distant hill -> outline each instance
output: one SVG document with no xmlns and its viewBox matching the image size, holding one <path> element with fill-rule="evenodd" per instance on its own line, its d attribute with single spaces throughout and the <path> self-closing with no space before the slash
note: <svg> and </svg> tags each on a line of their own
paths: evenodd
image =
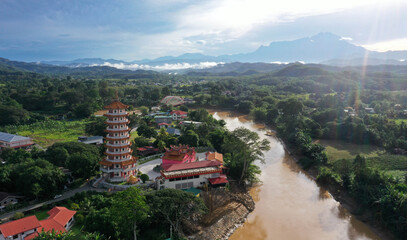
<svg viewBox="0 0 407 240">
<path fill-rule="evenodd" d="M 261 62 L 265 63 L 280 62 L 293 62 L 302 61 L 306 63 L 321 63 L 338 66 L 357 66 L 365 63 L 367 61 L 361 61 L 366 56 L 370 57 L 367 62 L 370 65 L 388 64 L 395 65 L 405 65 L 399 60 L 407 58 L 407 51 L 396 51 L 380 52 L 370 51 L 360 46 L 355 45 L 339 36 L 331 33 L 319 33 L 319 34 L 290 41 L 280 41 L 272 42 L 266 46 L 262 46 L 253 52 L 228 55 L 214 56 L 210 56 L 197 53 L 188 53 L 177 56 L 165 56 L 154 59 L 147 59 L 131 61 L 128 62 L 114 59 L 88 58 L 78 59 L 70 61 L 45 61 L 40 63 L 45 64 L 49 64 L 63 66 L 69 66 L 82 67 L 109 64 L 140 64 L 152 66 L 162 66 L 166 64 L 197 64 L 206 62 L 227 63 L 241 62 L 242 63 L 256 63 Z"/>
<path fill-rule="evenodd" d="M 42 74 L 53 75 L 67 75 L 80 76 L 92 78 L 101 77 L 116 77 L 120 78 L 124 77 L 131 78 L 150 78 L 156 75 L 161 74 L 154 71 L 144 70 L 130 71 L 132 70 L 123 70 L 111 67 L 104 66 L 86 67 L 75 67 L 59 66 L 44 64 L 33 63 L 29 63 L 17 61 L 12 61 L 4 58 L 0 58 L 0 69 L 8 69 L 13 70 L 33 72 Z"/>
</svg>

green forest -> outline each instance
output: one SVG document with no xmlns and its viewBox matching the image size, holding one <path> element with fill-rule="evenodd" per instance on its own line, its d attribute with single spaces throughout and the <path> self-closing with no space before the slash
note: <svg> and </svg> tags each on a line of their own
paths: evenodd
<svg viewBox="0 0 407 240">
<path fill-rule="evenodd" d="M 191 126 L 182 129 L 183 135 L 177 138 L 161 132 L 149 131 L 153 118 L 146 116 L 132 116 L 132 123 L 141 127 L 134 141 L 134 147 L 151 144 L 162 149 L 172 144 L 185 143 L 198 147 L 211 147 L 224 154 L 226 164 L 230 169 L 229 175 L 240 182 L 254 182 L 261 168 L 252 163 L 262 157 L 261 150 L 267 150 L 267 144 L 242 128 L 231 132 L 225 130 L 223 123 L 212 118 L 204 108 L 220 108 L 247 114 L 256 121 L 264 123 L 276 130 L 278 135 L 299 158 L 300 164 L 306 169 L 317 172 L 317 182 L 333 186 L 348 193 L 361 204 L 362 208 L 373 212 L 376 219 L 403 240 L 407 234 L 407 67 L 373 66 L 364 69 L 356 67 L 340 68 L 309 64 L 290 64 L 285 67 L 266 72 L 249 71 L 245 72 L 192 72 L 176 75 L 147 71 L 137 72 L 117 72 L 110 69 L 85 69 L 75 72 L 59 69 L 29 69 L 4 63 L 0 68 L 0 131 L 15 133 L 44 128 L 50 123 L 57 129 L 70 129 L 59 125 L 78 122 L 79 133 L 97 134 L 103 126 L 103 121 L 93 118 L 93 113 L 112 101 L 116 90 L 121 101 L 135 109 L 150 108 L 157 105 L 164 96 L 173 95 L 193 98 L 195 103 L 181 109 L 189 112 L 190 120 L 205 122 L 201 127 Z M 57 167 L 75 168 L 76 164 L 89 166 L 73 173 L 79 178 L 89 178 L 97 173 L 97 162 L 104 149 L 83 147 L 79 144 L 57 142 L 44 151 L 26 153 L 18 151 L 2 153 L 2 157 L 8 163 L 0 167 L 1 190 L 15 189 L 34 198 L 50 197 L 63 187 L 63 176 Z M 373 146 L 383 150 L 373 156 L 361 152 L 346 158 L 331 158 L 327 146 L 319 142 L 337 141 L 355 145 Z M 85 227 L 91 232 L 96 229 L 86 223 L 86 219 L 97 216 L 83 210 L 86 216 Z M 256 149 L 243 149 L 250 141 L 255 142 Z M 46 186 L 41 181 L 46 178 L 53 179 L 53 183 Z M 160 201 L 154 194 L 147 193 L 142 197 L 151 198 Z M 31 184 L 19 181 L 22 177 L 33 179 Z M 102 234 L 112 236 L 107 227 Z M 150 224 L 155 224 L 154 216 L 150 216 Z M 123 238 L 128 232 L 119 232 Z M 105 211 L 102 205 L 97 211 Z M 111 229 L 117 228 L 112 221 Z"/>
</svg>

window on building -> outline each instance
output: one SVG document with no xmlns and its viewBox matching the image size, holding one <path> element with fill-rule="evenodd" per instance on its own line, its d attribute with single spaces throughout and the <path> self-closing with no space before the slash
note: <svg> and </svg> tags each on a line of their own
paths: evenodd
<svg viewBox="0 0 407 240">
<path fill-rule="evenodd" d="M 176 184 L 175 187 L 177 189 L 181 189 L 182 185 L 180 184 Z"/>
<path fill-rule="evenodd" d="M 192 176 L 195 178 L 199 178 L 199 175 L 194 175 L 196 176 Z"/>
</svg>

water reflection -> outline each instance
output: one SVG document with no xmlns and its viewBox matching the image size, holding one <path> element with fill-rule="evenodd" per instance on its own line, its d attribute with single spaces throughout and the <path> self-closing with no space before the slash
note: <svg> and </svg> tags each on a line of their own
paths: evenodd
<svg viewBox="0 0 407 240">
<path fill-rule="evenodd" d="M 350 240 L 381 239 L 370 229 L 354 217 L 344 208 L 323 188 L 317 185 L 313 179 L 301 169 L 292 157 L 285 152 L 281 143 L 274 137 L 265 136 L 265 130 L 263 125 L 254 124 L 244 116 L 238 115 L 231 117 L 229 112 L 214 113 L 215 118 L 225 120 L 230 130 L 243 126 L 253 131 L 257 131 L 263 139 L 267 137 L 271 143 L 271 149 L 265 155 L 265 164 L 259 165 L 262 170 L 260 179 L 263 183 L 249 190 L 256 203 L 256 208 L 249 216 L 246 222 L 231 236 L 232 240 L 254 240 L 273 239 L 280 240 L 317 239 Z"/>
</svg>

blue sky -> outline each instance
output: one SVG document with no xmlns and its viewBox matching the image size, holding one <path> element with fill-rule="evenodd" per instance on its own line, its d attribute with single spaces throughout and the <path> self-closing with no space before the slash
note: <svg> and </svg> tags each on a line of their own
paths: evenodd
<svg viewBox="0 0 407 240">
<path fill-rule="evenodd" d="M 204 1 L 170 0 L 118 0 L 114 1 L 94 0 L 69 0 L 64 1 L 52 0 L 0 0 L 0 57 L 26 61 L 53 60 L 67 60 L 90 57 L 113 58 L 127 61 L 171 55 L 175 56 L 189 52 L 217 55 L 250 52 L 273 41 L 291 40 L 324 32 L 330 32 L 349 38 L 351 42 L 368 48 L 382 51 L 407 49 L 407 1 L 397 0 L 343 0 L 339 1 L 319 0 L 208 0 Z"/>
</svg>

